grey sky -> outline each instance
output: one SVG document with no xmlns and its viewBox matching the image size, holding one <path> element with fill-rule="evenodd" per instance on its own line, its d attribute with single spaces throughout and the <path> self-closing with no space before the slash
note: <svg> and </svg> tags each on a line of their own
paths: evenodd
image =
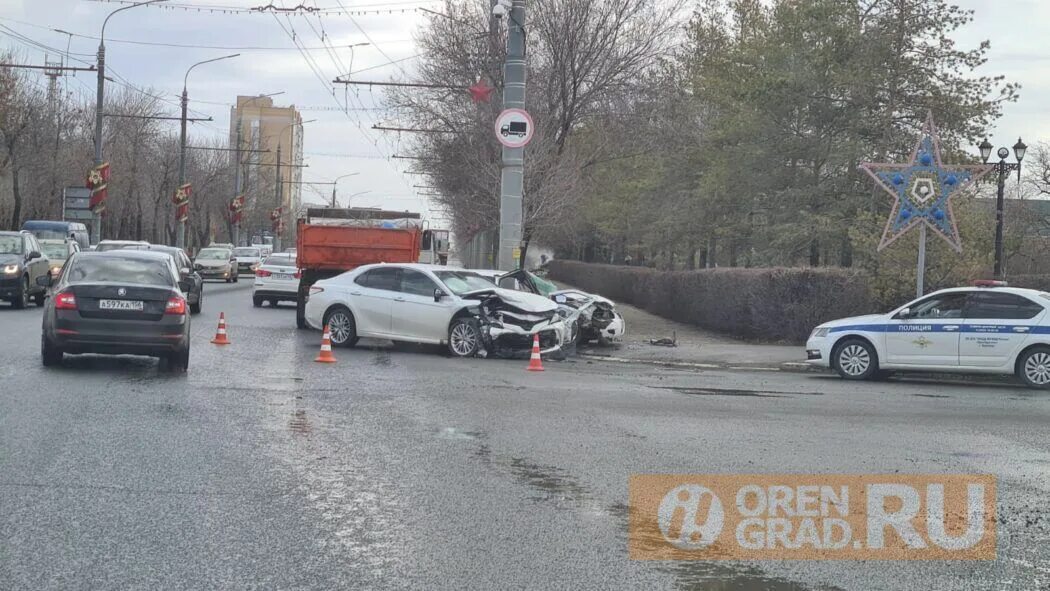
<svg viewBox="0 0 1050 591">
<path fill-rule="evenodd" d="M 227 136 L 229 107 L 237 94 L 286 92 L 274 100 L 303 108 L 303 119 L 318 119 L 305 127 L 306 180 L 327 181 L 353 171 L 361 175 L 340 181 L 340 196 L 367 190 L 353 204 L 427 212 L 429 206 L 412 185 L 421 184 L 421 177 L 402 174 L 407 164 L 388 157 L 403 150 L 404 137 L 370 129 L 380 114 L 371 110 L 383 101 L 381 91 L 365 87 L 337 88 L 333 99 L 329 81 L 351 64 L 350 44 L 373 42 L 353 50 L 353 71 L 415 56 L 412 34 L 425 17 L 418 7 L 440 8 L 441 0 L 302 0 L 307 6 L 344 7 L 349 10 L 411 9 L 401 14 L 340 15 L 317 18 L 294 16 L 280 21 L 305 47 L 322 47 L 319 33 L 340 49 L 333 55 L 324 50 L 308 51 L 320 73 L 316 75 L 273 16 L 258 14 L 225 14 L 140 7 L 117 14 L 107 26 L 107 63 L 116 72 L 140 87 L 153 87 L 169 101 L 174 114 L 185 68 L 193 63 L 239 50 L 161 47 L 120 43 L 119 39 L 196 45 L 270 47 L 285 48 L 277 50 L 240 50 L 242 57 L 197 68 L 189 79 L 190 108 L 213 117 L 215 123 L 194 125 L 192 133 Z M 1008 80 L 1022 83 L 1020 102 L 1007 105 L 991 139 L 996 146 L 1013 144 L 1020 134 L 1029 144 L 1050 139 L 1050 121 L 1040 116 L 1050 97 L 1050 45 L 1043 36 L 1050 32 L 1050 0 L 955 0 L 959 5 L 976 10 L 976 20 L 958 35 L 959 43 L 970 47 L 987 38 L 993 44 L 983 73 L 1007 75 Z M 95 37 L 106 14 L 122 5 L 81 0 L 0 0 L 0 17 L 34 24 L 38 27 L 3 19 L 0 23 L 38 41 L 64 49 L 69 38 L 51 28 Z M 386 80 L 396 76 L 411 78 L 413 59 L 356 74 L 357 79 Z M 170 4 L 250 7 L 267 4 L 269 0 L 170 0 Z M 69 45 L 78 58 L 92 63 L 98 41 L 75 36 Z M 69 82 L 70 91 L 93 97 L 94 76 L 83 72 Z M 43 62 L 42 51 L 22 48 L 28 60 Z M 322 196 L 304 189 L 304 201 L 321 202 Z M 356 111 L 316 110 L 312 108 L 336 109 L 345 102 Z M 297 5 L 300 0 L 273 0 L 276 5 Z M 5 31 L 3 45 L 18 47 Z M 316 187 L 329 196 L 330 186 Z M 352 155 L 348 157 L 331 157 L 324 154 Z"/>
</svg>

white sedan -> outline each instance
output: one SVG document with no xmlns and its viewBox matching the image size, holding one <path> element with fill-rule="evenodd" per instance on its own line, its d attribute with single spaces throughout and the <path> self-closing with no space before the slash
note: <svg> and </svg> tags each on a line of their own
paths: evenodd
<svg viewBox="0 0 1050 591">
<path fill-rule="evenodd" d="M 942 290 L 915 300 L 889 313 L 842 319 L 822 324 L 813 331 L 806 346 L 809 363 L 834 369 L 844 378 L 857 380 L 878 377 L 888 371 L 920 370 L 925 371 L 1017 375 L 1027 386 L 1050 389 L 1050 294 L 1034 290 L 1006 287 L 996 282 L 979 282 L 977 287 Z"/>
<path fill-rule="evenodd" d="M 276 307 L 279 301 L 288 301 L 295 302 L 297 298 L 300 276 L 295 257 L 287 254 L 279 253 L 267 257 L 255 271 L 255 277 L 252 292 L 253 305 L 260 308 L 264 302 L 269 302 L 271 307 Z"/>
<path fill-rule="evenodd" d="M 460 357 L 491 354 L 502 357 L 529 356 L 535 334 L 539 336 L 541 354 L 564 354 L 562 348 L 571 342 L 571 328 L 555 303 L 541 296 L 499 288 L 475 273 L 446 267 L 420 264 L 379 264 L 363 266 L 333 278 L 319 281 L 311 287 L 305 309 L 306 323 L 314 329 L 329 327 L 332 343 L 338 346 L 353 346 L 361 336 L 395 341 L 447 345 L 451 354 Z"/>
</svg>

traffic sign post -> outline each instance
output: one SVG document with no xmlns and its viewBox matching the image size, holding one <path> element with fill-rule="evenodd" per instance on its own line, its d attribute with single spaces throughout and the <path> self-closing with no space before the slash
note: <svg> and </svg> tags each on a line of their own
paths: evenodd
<svg viewBox="0 0 1050 591">
<path fill-rule="evenodd" d="M 520 148 L 526 146 L 531 140 L 534 134 L 534 125 L 531 117 L 525 109 L 510 108 L 505 110 L 497 117 L 495 127 L 495 134 L 500 143 L 509 148 Z"/>
<path fill-rule="evenodd" d="M 90 206 L 91 194 L 91 189 L 80 186 L 63 188 L 63 219 L 66 221 L 93 221 L 93 213 Z"/>
</svg>

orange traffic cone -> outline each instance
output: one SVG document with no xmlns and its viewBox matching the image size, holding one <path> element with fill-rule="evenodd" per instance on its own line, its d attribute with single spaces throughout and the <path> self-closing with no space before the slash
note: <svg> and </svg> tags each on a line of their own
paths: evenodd
<svg viewBox="0 0 1050 591">
<path fill-rule="evenodd" d="M 220 313 L 220 316 L 216 335 L 211 341 L 211 343 L 219 345 L 226 345 L 231 344 L 227 337 L 226 330 L 226 325 L 224 313 Z"/>
<path fill-rule="evenodd" d="M 318 357 L 313 361 L 324 363 L 335 363 L 336 361 L 333 355 L 331 345 L 330 334 L 328 325 L 326 325 L 324 329 L 320 351 Z"/>
<path fill-rule="evenodd" d="M 537 333 L 534 337 L 534 340 L 530 358 L 530 362 L 527 368 L 527 371 L 544 371 L 540 353 L 539 337 Z"/>
</svg>

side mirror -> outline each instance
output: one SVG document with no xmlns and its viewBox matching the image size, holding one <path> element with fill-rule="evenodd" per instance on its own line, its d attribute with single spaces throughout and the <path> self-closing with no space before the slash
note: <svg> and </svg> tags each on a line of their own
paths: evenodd
<svg viewBox="0 0 1050 591">
<path fill-rule="evenodd" d="M 44 275 L 42 276 L 38 276 L 35 281 L 38 286 L 47 288 L 51 287 L 53 283 L 53 279 L 51 275 Z"/>
<path fill-rule="evenodd" d="M 439 302 L 442 298 L 444 298 L 446 294 L 443 290 L 439 288 L 435 288 L 434 293 L 434 300 L 435 302 Z"/>
<path fill-rule="evenodd" d="M 180 274 L 183 276 L 187 276 L 191 274 L 191 269 L 187 267 L 185 267 L 180 269 Z"/>
<path fill-rule="evenodd" d="M 30 251 L 27 256 L 27 260 L 32 260 L 37 259 L 42 257 L 42 254 L 38 251 Z"/>
<path fill-rule="evenodd" d="M 912 312 L 910 308 L 903 308 L 898 314 L 898 318 L 903 319 L 907 319 L 912 317 Z"/>
</svg>

